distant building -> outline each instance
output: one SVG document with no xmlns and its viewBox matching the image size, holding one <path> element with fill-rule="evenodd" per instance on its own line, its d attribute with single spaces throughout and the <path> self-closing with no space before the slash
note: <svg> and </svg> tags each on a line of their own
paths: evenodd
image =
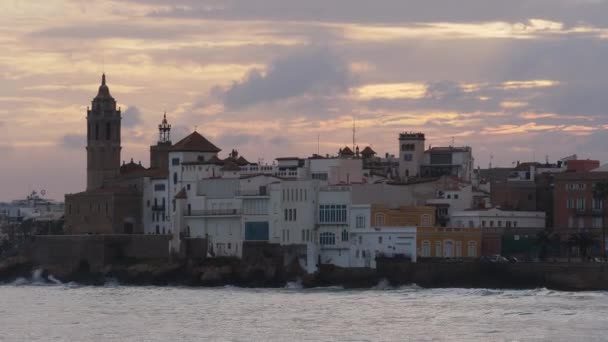
<svg viewBox="0 0 608 342">
<path fill-rule="evenodd" d="M 562 236 L 562 238 L 566 238 L 569 234 L 582 231 L 589 231 L 594 232 L 600 236 L 605 223 L 606 213 L 606 198 L 598 198 L 594 196 L 594 190 L 595 184 L 602 182 L 608 182 L 608 172 L 567 172 L 555 176 L 554 193 L 554 231 Z"/>
<path fill-rule="evenodd" d="M 545 228 L 545 212 L 509 211 L 494 208 L 485 210 L 470 210 L 460 211 L 452 213 L 450 221 L 454 227 L 483 228 Z"/>
<path fill-rule="evenodd" d="M 425 258 L 478 258 L 481 254 L 481 228 L 462 228 L 440 227 L 427 227 L 425 228 L 418 228 L 417 233 L 417 251 L 418 257 Z"/>
<path fill-rule="evenodd" d="M 432 147 L 424 152 L 424 159 L 420 169 L 420 173 L 422 177 L 429 177 L 452 176 L 456 177 L 471 183 L 474 166 L 474 161 L 471 147 L 456 147 L 450 146 L 448 147 Z"/>
</svg>

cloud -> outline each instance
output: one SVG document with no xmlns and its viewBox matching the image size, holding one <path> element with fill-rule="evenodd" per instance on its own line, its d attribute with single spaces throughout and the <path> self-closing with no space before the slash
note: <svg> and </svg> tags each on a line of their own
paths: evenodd
<svg viewBox="0 0 608 342">
<path fill-rule="evenodd" d="M 86 136 L 81 134 L 66 134 L 61 137 L 59 142 L 62 147 L 73 149 L 83 149 L 86 145 Z"/>
<path fill-rule="evenodd" d="M 243 80 L 234 83 L 226 89 L 219 91 L 220 95 L 223 99 L 225 106 L 231 108 L 240 108 L 267 102 L 272 102 L 308 94 L 315 95 L 339 93 L 347 90 L 352 82 L 352 76 L 347 64 L 343 60 L 326 48 L 309 47 L 275 60 L 268 65 L 265 72 L 255 68 L 249 72 Z"/>
<path fill-rule="evenodd" d="M 142 122 L 142 116 L 138 107 L 131 105 L 132 106 L 128 106 L 126 110 L 122 113 L 122 126 L 126 127 L 127 128 L 132 128 L 137 126 L 141 124 Z"/>
<path fill-rule="evenodd" d="M 542 18 L 546 20 L 564 22 L 571 25 L 579 23 L 604 24 L 607 20 L 603 13 L 608 12 L 608 5 L 605 1 L 585 0 L 512 0 L 506 2 L 502 0 L 462 0 L 456 1 L 434 0 L 381 0 L 372 2 L 365 0 L 334 0 L 330 2 L 323 0 L 294 1 L 280 0 L 228 0 L 224 1 L 176 0 L 169 6 L 156 0 L 130 0 L 133 2 L 159 6 L 149 15 L 176 18 L 191 18 L 235 20 L 315 21 L 352 22 L 374 23 L 441 22 L 525 21 L 531 18 Z"/>
</svg>

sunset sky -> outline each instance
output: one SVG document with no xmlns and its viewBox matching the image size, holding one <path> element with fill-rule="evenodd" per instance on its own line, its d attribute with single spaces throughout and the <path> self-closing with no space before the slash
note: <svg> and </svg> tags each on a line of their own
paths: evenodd
<svg viewBox="0 0 608 342">
<path fill-rule="evenodd" d="M 132 0 L 108 1 L 32 0 L 0 0 L 0 200 L 20 198 L 32 190 L 45 189 L 50 197 L 60 199 L 67 193 L 85 189 L 85 115 L 105 69 L 109 88 L 123 110 L 123 160 L 141 160 L 147 167 L 149 146 L 157 141 L 157 126 L 165 110 L 174 128 L 172 136 L 174 143 L 196 128 L 223 150 L 222 156 L 234 148 L 251 161 L 269 161 L 281 156 L 307 156 L 317 152 L 317 139 L 320 135 L 320 152 L 332 154 L 352 141 L 352 118 L 356 116 L 358 145 L 371 145 L 378 153 L 397 153 L 397 136 L 400 131 L 424 131 L 429 145 L 448 145 L 454 136 L 456 145 L 472 145 L 477 166 L 487 167 L 493 153 L 495 166 L 511 166 L 513 161 L 556 159 L 575 153 L 581 158 L 608 159 L 608 1 L 596 0 L 255 0 Z"/>
</svg>

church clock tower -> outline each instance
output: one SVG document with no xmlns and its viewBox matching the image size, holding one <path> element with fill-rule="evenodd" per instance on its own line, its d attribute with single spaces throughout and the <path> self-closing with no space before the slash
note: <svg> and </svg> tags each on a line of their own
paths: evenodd
<svg viewBox="0 0 608 342">
<path fill-rule="evenodd" d="M 121 141 L 121 111 L 116 109 L 116 101 L 110 94 L 109 88 L 106 84 L 106 77 L 103 73 L 101 84 L 99 88 L 97 96 L 92 100 L 92 108 L 87 108 L 87 190 L 93 190 L 102 187 L 104 183 L 115 178 L 119 175 L 120 165 Z"/>
</svg>

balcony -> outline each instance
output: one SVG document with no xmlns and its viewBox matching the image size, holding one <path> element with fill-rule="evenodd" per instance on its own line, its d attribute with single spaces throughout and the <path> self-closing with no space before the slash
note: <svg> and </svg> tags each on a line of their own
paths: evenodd
<svg viewBox="0 0 608 342">
<path fill-rule="evenodd" d="M 189 210 L 191 211 L 185 210 L 184 212 L 184 216 L 191 217 L 232 217 L 241 215 L 241 209 L 207 209 L 205 210 Z"/>
<path fill-rule="evenodd" d="M 255 190 L 243 190 L 237 191 L 236 196 L 239 197 L 259 197 L 268 198 L 269 196 L 268 192 L 267 192 L 266 188 L 261 188 L 263 189 Z"/>
<path fill-rule="evenodd" d="M 325 192 L 347 192 L 351 190 L 351 186 L 347 185 L 329 185 L 331 186 L 326 186 L 320 187 L 320 191 Z"/>
<path fill-rule="evenodd" d="M 151 208 L 152 211 L 154 212 L 158 211 L 159 212 L 165 212 L 166 208 L 164 205 L 153 205 Z"/>
</svg>

